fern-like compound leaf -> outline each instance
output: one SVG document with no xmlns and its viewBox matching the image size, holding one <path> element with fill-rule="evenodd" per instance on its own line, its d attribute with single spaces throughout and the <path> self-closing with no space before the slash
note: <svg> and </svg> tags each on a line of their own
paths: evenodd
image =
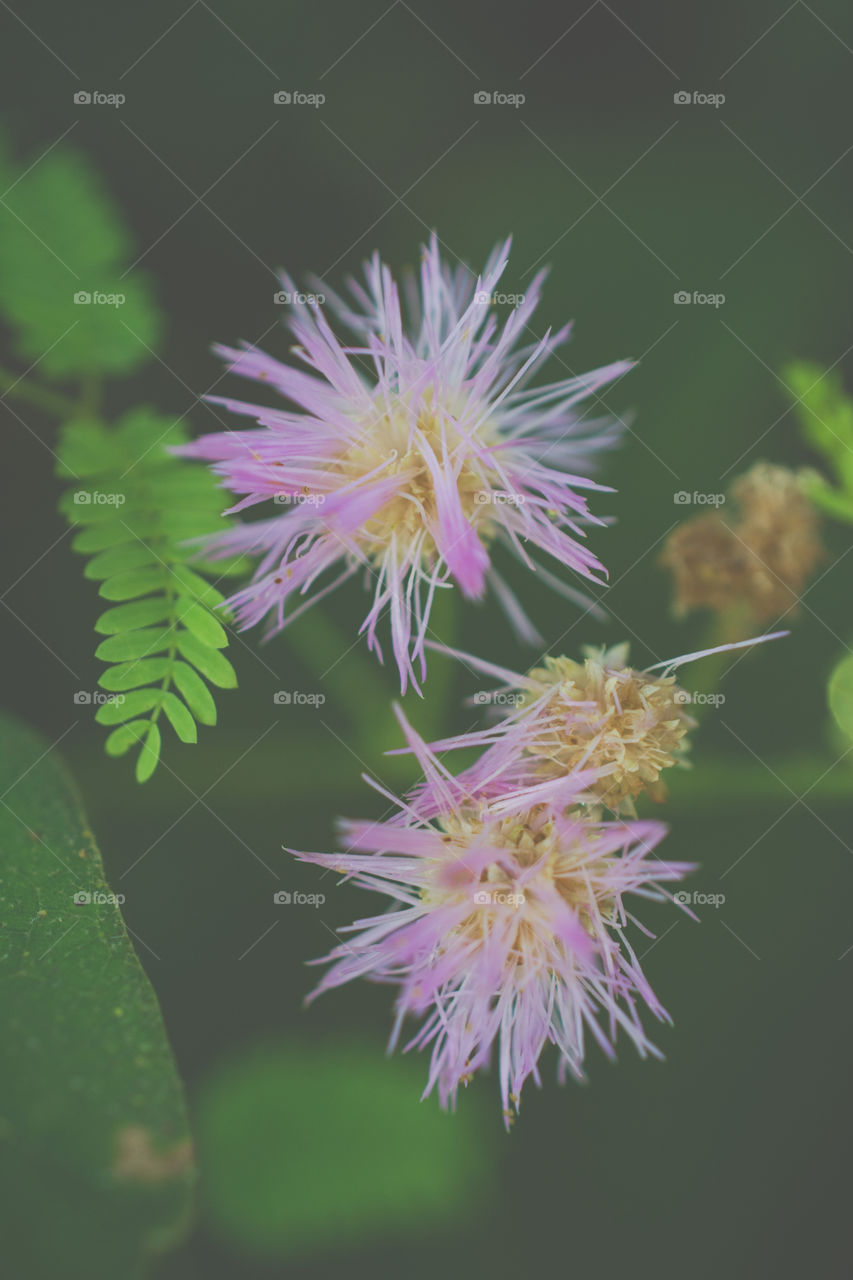
<svg viewBox="0 0 853 1280">
<path fill-rule="evenodd" d="M 109 664 L 99 682 L 110 698 L 98 708 L 96 720 L 113 730 L 106 741 L 107 753 L 117 757 L 137 748 L 136 775 L 140 783 L 152 776 L 160 757 L 164 722 L 183 743 L 195 743 L 198 724 L 216 724 L 216 705 L 208 684 L 224 689 L 236 687 L 236 672 L 222 651 L 229 643 L 221 607 L 225 598 L 205 573 L 221 577 L 237 566 L 217 563 L 215 571 L 198 560 L 198 539 L 223 529 L 222 494 L 208 472 L 172 454 L 171 447 L 186 441 L 180 426 L 146 408 L 128 412 L 115 428 L 88 419 L 71 422 L 63 430 L 59 443 L 60 474 L 75 477 L 60 506 L 76 530 L 72 547 L 89 558 L 84 576 L 100 583 L 100 595 L 111 604 L 95 623 L 95 630 L 103 637 L 95 655 Z"/>
</svg>

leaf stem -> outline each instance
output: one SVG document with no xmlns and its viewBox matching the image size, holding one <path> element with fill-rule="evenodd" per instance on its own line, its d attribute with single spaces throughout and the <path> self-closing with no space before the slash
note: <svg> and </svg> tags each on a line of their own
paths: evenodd
<svg viewBox="0 0 853 1280">
<path fill-rule="evenodd" d="M 74 415 L 78 407 L 72 399 L 50 390 L 36 383 L 25 381 L 23 377 L 18 377 L 0 368 L 0 399 L 8 395 L 27 402 L 52 414 L 64 418 Z"/>
</svg>

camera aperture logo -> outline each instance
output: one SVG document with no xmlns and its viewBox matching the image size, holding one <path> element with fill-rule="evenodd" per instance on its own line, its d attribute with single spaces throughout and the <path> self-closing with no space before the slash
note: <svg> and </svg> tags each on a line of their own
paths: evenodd
<svg viewBox="0 0 853 1280">
<path fill-rule="evenodd" d="M 121 906 L 126 900 L 126 895 L 119 893 L 118 894 L 99 891 L 79 891 L 74 893 L 73 900 L 75 906 L 94 905 L 100 905 Z"/>
</svg>

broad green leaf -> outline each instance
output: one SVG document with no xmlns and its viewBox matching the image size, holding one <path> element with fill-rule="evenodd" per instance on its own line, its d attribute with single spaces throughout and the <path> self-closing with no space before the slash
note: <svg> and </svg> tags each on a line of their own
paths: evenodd
<svg viewBox="0 0 853 1280">
<path fill-rule="evenodd" d="M 288 1258 L 322 1246 L 343 1249 L 374 1238 L 397 1237 L 412 1248 L 412 1235 L 427 1238 L 445 1225 L 475 1214 L 490 1192 L 492 1161 L 489 1139 L 500 1117 L 484 1117 L 475 1097 L 465 1095 L 455 1116 L 441 1112 L 435 1099 L 421 1102 L 427 1062 L 386 1058 L 379 1047 L 368 1049 L 339 1039 L 323 1048 L 269 1045 L 215 1070 L 196 1101 L 195 1116 L 210 1226 L 232 1243 L 256 1253 Z"/>
<path fill-rule="evenodd" d="M 0 914 L 4 943 L 0 953 L 0 1016 L 4 1030 L 0 1072 L 0 1200 L 4 1273 L 18 1280 L 133 1280 L 141 1274 L 148 1249 L 165 1247 L 182 1233 L 189 1213 L 193 1171 L 185 1105 L 157 1001 L 127 935 L 120 911 L 105 880 L 100 855 L 57 751 L 19 724 L 0 720 L 0 789 L 7 799 L 0 809 Z"/>
</svg>

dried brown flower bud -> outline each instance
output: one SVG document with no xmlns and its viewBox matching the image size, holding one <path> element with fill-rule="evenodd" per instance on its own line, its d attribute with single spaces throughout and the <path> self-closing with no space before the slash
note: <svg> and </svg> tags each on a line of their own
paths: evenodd
<svg viewBox="0 0 853 1280">
<path fill-rule="evenodd" d="M 794 610 L 802 589 L 825 554 L 818 535 L 818 514 L 801 489 L 797 475 L 786 468 L 761 461 L 736 480 L 731 489 L 733 512 L 704 514 L 679 526 L 668 538 L 660 561 L 674 573 L 676 611 L 683 613 L 702 606 L 722 613 L 736 610 L 747 613 L 754 621 L 765 621 Z"/>
</svg>

